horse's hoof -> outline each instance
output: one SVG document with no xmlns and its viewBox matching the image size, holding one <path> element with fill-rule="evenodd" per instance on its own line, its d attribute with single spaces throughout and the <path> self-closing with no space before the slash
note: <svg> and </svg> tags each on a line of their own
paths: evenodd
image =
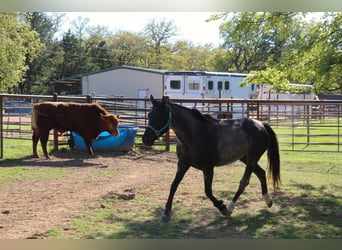
<svg viewBox="0 0 342 250">
<path fill-rule="evenodd" d="M 266 194 L 262 197 L 264 197 L 265 202 L 269 209 L 271 206 L 272 208 L 273 202 L 269 195 L 267 194 Z"/>
<path fill-rule="evenodd" d="M 169 222 L 170 220 L 170 218 L 171 216 L 167 214 L 163 213 L 160 219 L 160 222 L 165 223 Z"/>
<path fill-rule="evenodd" d="M 231 211 L 228 211 L 227 207 L 224 207 L 221 211 L 220 209 L 221 214 L 225 216 L 226 217 L 230 217 L 232 213 Z"/>
</svg>

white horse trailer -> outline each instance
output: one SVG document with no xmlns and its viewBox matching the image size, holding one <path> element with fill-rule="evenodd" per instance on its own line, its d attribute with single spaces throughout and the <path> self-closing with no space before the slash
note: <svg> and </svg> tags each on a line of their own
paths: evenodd
<svg viewBox="0 0 342 250">
<path fill-rule="evenodd" d="M 165 73 L 164 84 L 164 94 L 171 98 L 180 99 L 190 99 L 205 98 L 205 73 L 200 71 L 188 71 L 172 72 L 170 71 Z"/>
<path fill-rule="evenodd" d="M 242 87 L 241 88 L 240 84 L 245 78 L 248 74 L 234 73 L 210 72 L 206 72 L 206 87 L 205 96 L 208 98 L 223 98 L 246 99 L 255 99 L 257 95 L 257 92 L 255 84 L 250 85 Z"/>
<path fill-rule="evenodd" d="M 254 84 L 243 87 L 238 86 L 243 81 L 247 74 L 199 71 L 169 71 L 165 73 L 164 84 L 164 95 L 167 95 L 171 98 L 190 99 L 197 98 L 211 98 L 215 99 L 226 98 L 232 98 L 247 99 L 256 98 L 257 94 L 256 88 Z"/>
<path fill-rule="evenodd" d="M 164 84 L 164 94 L 171 98 L 178 99 L 228 99 L 226 98 L 233 99 L 233 98 L 240 99 L 247 99 L 256 98 L 258 93 L 255 84 L 242 87 L 239 85 L 248 74 L 199 71 L 169 71 L 165 73 Z M 230 108 L 232 115 L 231 117 L 240 118 L 243 114 L 244 107 L 238 105 Z M 224 107 L 220 106 L 211 106 L 210 110 L 213 116 L 217 116 Z M 200 111 L 208 110 L 208 107 L 197 107 Z M 193 106 L 191 102 L 187 103 L 183 102 L 184 105 Z"/>
<path fill-rule="evenodd" d="M 278 93 L 270 87 L 270 84 L 265 83 L 260 86 L 259 91 L 258 99 L 265 100 L 317 100 L 318 98 L 312 90 L 312 85 L 298 84 L 290 84 L 293 89 L 292 91 L 281 91 Z M 271 116 L 278 117 L 283 117 L 300 116 L 306 112 L 307 114 L 308 112 L 304 110 L 308 106 L 297 104 L 285 104 L 281 105 L 276 105 L 262 106 L 260 109 L 261 115 L 267 117 Z M 317 107 L 311 107 L 309 113 L 311 113 Z"/>
<path fill-rule="evenodd" d="M 265 83 L 260 86 L 259 93 L 259 99 L 264 100 L 314 100 L 317 98 L 313 92 L 312 89 L 312 85 L 300 84 L 290 84 L 290 86 L 295 90 L 291 91 L 281 91 L 278 93 L 274 90 L 271 88 L 270 84 Z"/>
</svg>

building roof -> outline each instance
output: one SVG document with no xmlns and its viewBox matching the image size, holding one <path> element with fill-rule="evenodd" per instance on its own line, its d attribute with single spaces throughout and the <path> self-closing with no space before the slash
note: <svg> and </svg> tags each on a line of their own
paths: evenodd
<svg viewBox="0 0 342 250">
<path fill-rule="evenodd" d="M 62 84 L 80 84 L 82 81 L 82 76 L 83 76 L 82 74 L 78 74 L 78 75 L 67 77 L 57 80 L 51 81 L 50 84 L 57 84 L 55 83 Z"/>
<path fill-rule="evenodd" d="M 165 74 L 168 75 L 196 75 L 219 76 L 224 76 L 241 77 L 245 77 L 252 74 L 239 73 L 225 72 L 221 72 L 203 71 L 165 71 Z"/>
<path fill-rule="evenodd" d="M 172 71 L 156 69 L 139 67 L 128 66 L 122 65 L 124 66 L 119 66 L 111 68 L 103 69 L 92 72 L 81 74 L 76 75 L 64 78 L 57 80 L 51 81 L 51 84 L 81 84 L 82 82 L 82 77 L 92 75 L 98 74 L 106 72 L 113 71 L 121 69 L 125 69 L 138 71 L 151 73 L 165 75 L 199 75 L 222 76 L 226 76 L 245 77 L 250 74 L 239 73 L 223 72 L 198 71 Z"/>
<path fill-rule="evenodd" d="M 82 77 L 101 73 L 111 71 L 122 69 L 125 69 L 139 71 L 157 74 L 165 74 L 166 70 L 162 70 L 146 68 L 129 66 L 123 66 L 125 65 L 111 68 L 103 69 L 92 72 L 82 74 L 78 74 L 73 76 L 67 77 L 57 80 L 52 81 L 49 83 L 54 84 L 81 84 L 82 82 Z"/>
</svg>

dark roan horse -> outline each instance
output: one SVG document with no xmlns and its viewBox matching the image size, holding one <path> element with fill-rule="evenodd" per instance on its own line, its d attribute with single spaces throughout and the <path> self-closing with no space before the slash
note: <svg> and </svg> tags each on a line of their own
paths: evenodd
<svg viewBox="0 0 342 250">
<path fill-rule="evenodd" d="M 190 109 L 171 102 L 164 96 L 160 102 L 151 95 L 150 99 L 153 106 L 148 115 L 148 124 L 143 136 L 143 143 L 147 146 L 152 146 L 157 139 L 171 128 L 173 129 L 178 139 L 177 147 L 178 165 L 177 171 L 174 179 L 171 185 L 169 194 L 164 211 L 161 218 L 162 223 L 170 220 L 172 207 L 172 202 L 178 186 L 185 174 L 191 166 L 195 168 L 203 171 L 204 178 L 205 192 L 207 196 L 212 202 L 215 207 L 225 216 L 230 216 L 239 197 L 249 183 L 252 172 L 257 176 L 261 184 L 262 195 L 268 207 L 271 207 L 273 202 L 268 193 L 267 188 L 266 173 L 257 162 L 267 149 L 268 155 L 268 175 L 272 180 L 274 190 L 280 183 L 280 161 L 277 137 L 270 126 L 257 120 L 247 118 L 223 120 L 217 120 L 207 115 L 203 115 L 196 109 Z M 213 194 L 212 189 L 212 184 L 215 166 L 222 166 L 233 162 L 239 160 L 246 164 L 246 167 L 238 188 L 231 202 L 226 207 L 222 200 L 217 200 Z"/>
</svg>

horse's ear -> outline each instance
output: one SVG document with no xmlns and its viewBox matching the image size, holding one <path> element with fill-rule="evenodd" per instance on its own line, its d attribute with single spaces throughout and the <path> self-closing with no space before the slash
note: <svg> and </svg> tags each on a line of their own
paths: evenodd
<svg viewBox="0 0 342 250">
<path fill-rule="evenodd" d="M 156 106 L 157 104 L 157 102 L 154 98 L 152 94 L 150 96 L 150 100 L 153 106 Z"/>
<path fill-rule="evenodd" d="M 169 96 L 163 96 L 162 100 L 163 104 L 165 104 L 169 103 Z"/>
</svg>

